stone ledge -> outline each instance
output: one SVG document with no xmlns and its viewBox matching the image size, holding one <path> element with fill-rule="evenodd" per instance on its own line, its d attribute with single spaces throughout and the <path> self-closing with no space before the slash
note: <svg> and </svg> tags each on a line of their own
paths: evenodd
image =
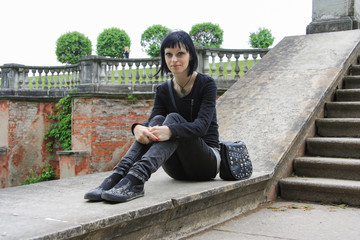
<svg viewBox="0 0 360 240">
<path fill-rule="evenodd" d="M 239 214 L 255 208 L 266 200 L 263 193 L 264 188 L 271 176 L 267 173 L 254 172 L 253 176 L 249 179 L 236 182 L 224 181 L 218 178 L 212 181 L 200 182 L 177 181 L 170 178 L 160 168 L 145 185 L 145 197 L 137 199 L 127 203 L 117 204 L 110 204 L 106 202 L 88 202 L 82 198 L 84 193 L 99 184 L 110 172 L 93 174 L 74 178 L 69 178 L 29 185 L 0 189 L 0 206 L 7 206 L 0 208 L 1 219 L 0 224 L 0 229 L 7 229 L 2 234 L 3 239 L 66 239 L 70 238 L 83 239 L 90 236 L 94 239 L 107 239 L 119 236 L 130 239 L 136 239 L 142 237 L 149 239 L 154 239 L 163 237 L 176 238 L 231 218 Z"/>
</svg>

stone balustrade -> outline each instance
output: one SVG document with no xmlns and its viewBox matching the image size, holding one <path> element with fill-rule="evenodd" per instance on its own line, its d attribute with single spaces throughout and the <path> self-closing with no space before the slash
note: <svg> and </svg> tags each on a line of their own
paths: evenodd
<svg viewBox="0 0 360 240">
<path fill-rule="evenodd" d="M 155 87 L 166 80 L 170 76 L 165 76 L 155 75 L 159 68 L 160 64 L 160 58 L 121 59 L 97 56 L 88 56 L 81 59 L 79 64 L 52 67 L 40 66 L 28 66 L 16 64 L 7 64 L 0 66 L 1 70 L 0 75 L 0 96 L 61 96 L 72 89 L 77 89 L 81 92 L 120 92 L 124 93 L 141 92 L 154 92 Z M 270 50 L 268 49 L 228 49 L 210 48 L 197 46 L 199 61 L 198 71 L 212 76 L 217 82 L 219 88 L 226 89 L 239 79 L 244 74 L 260 59 Z"/>
</svg>

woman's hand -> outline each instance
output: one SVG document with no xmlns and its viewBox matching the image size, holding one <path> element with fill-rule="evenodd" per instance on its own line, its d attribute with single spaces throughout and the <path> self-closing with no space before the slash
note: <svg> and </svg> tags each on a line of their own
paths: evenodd
<svg viewBox="0 0 360 240">
<path fill-rule="evenodd" d="M 135 139 L 140 143 L 144 144 L 148 144 L 152 142 L 157 140 L 159 138 L 151 132 L 148 127 L 147 127 L 140 125 L 136 125 L 136 126 L 133 131 L 134 133 Z"/>
<path fill-rule="evenodd" d="M 149 131 L 155 136 L 156 136 L 157 139 L 154 140 L 158 141 L 166 141 L 170 139 L 172 135 L 170 128 L 167 126 L 155 126 L 153 127 L 148 127 Z"/>
</svg>

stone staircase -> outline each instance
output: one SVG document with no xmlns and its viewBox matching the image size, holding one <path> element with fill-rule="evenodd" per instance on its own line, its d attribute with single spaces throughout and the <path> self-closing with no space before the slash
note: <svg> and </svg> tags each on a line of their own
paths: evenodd
<svg viewBox="0 0 360 240">
<path fill-rule="evenodd" d="M 305 156 L 294 159 L 294 176 L 282 179 L 279 181 L 280 187 L 281 197 L 285 199 L 337 203 L 343 203 L 351 205 L 360 205 L 360 65 L 354 65 L 353 65 L 349 68 L 348 75 L 343 78 L 343 88 L 336 90 L 333 101 L 325 104 L 324 118 L 316 119 L 316 136 L 307 138 L 306 143 L 306 151 Z M 360 56 L 357 63 L 359 64 L 360 60 Z"/>
</svg>

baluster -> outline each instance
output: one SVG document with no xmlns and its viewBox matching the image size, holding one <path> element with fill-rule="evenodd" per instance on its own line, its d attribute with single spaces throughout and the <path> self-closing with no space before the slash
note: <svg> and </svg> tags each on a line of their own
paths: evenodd
<svg viewBox="0 0 360 240">
<path fill-rule="evenodd" d="M 38 70 L 35 69 L 33 69 L 31 70 L 33 74 L 31 82 L 32 85 L 31 86 L 32 91 L 34 89 L 36 89 L 36 71 Z"/>
<path fill-rule="evenodd" d="M 60 74 L 61 70 L 59 69 L 57 69 L 55 70 L 57 74 L 55 82 L 55 88 L 56 90 L 60 90 L 61 84 L 60 78 Z"/>
<path fill-rule="evenodd" d="M 253 62 L 253 66 L 251 67 L 255 66 L 258 54 L 256 53 L 254 54 L 252 54 Z"/>
<path fill-rule="evenodd" d="M 24 79 L 24 68 L 19 68 L 18 77 L 18 84 L 17 88 L 18 90 L 22 90 L 23 89 Z"/>
<path fill-rule="evenodd" d="M 209 61 L 209 57 L 211 54 L 211 52 L 210 51 L 206 51 L 204 55 L 203 64 L 204 62 L 203 68 L 204 74 L 210 75 L 209 74 L 210 70 Z"/>
<path fill-rule="evenodd" d="M 66 76 L 66 69 L 63 69 L 62 72 L 62 89 L 65 91 L 67 89 Z"/>
<path fill-rule="evenodd" d="M 133 62 L 128 62 L 129 69 L 128 80 L 129 78 L 128 83 L 128 84 L 133 85 L 132 77 L 133 79 L 132 68 Z"/>
<path fill-rule="evenodd" d="M 143 62 L 141 63 L 143 67 L 142 78 L 143 79 L 142 84 L 146 84 L 147 75 L 146 74 L 146 70 L 147 62 Z"/>
<path fill-rule="evenodd" d="M 243 71 L 245 75 L 248 70 L 248 60 L 249 54 L 245 53 L 243 57 L 244 57 L 244 66 Z"/>
<path fill-rule="evenodd" d="M 38 69 L 39 76 L 38 81 L 38 82 L 37 90 L 42 90 L 43 86 L 42 74 L 43 70 L 44 69 Z"/>
<path fill-rule="evenodd" d="M 120 63 L 116 62 L 114 64 L 115 69 L 114 76 L 115 85 L 119 85 L 120 84 L 119 80 L 119 76 L 118 69 L 119 64 Z"/>
<path fill-rule="evenodd" d="M 121 78 L 122 79 L 121 84 L 125 85 L 126 83 L 125 84 L 126 77 L 125 70 L 126 62 L 121 62 L 122 67 L 122 71 Z"/>
<path fill-rule="evenodd" d="M 76 78 L 75 73 L 75 69 L 73 68 L 68 70 L 71 71 L 68 73 L 71 73 L 71 85 L 70 89 L 74 89 L 75 87 L 75 76 Z"/>
<path fill-rule="evenodd" d="M 100 85 L 105 85 L 106 81 L 106 72 L 105 67 L 106 69 L 106 63 L 104 62 L 101 63 L 100 79 Z"/>
<path fill-rule="evenodd" d="M 110 63 L 107 63 L 108 72 L 107 73 L 107 80 L 106 84 L 112 84 L 112 70 L 113 68 L 112 63 L 108 62 Z"/>
<path fill-rule="evenodd" d="M 65 69 L 64 71 L 64 75 L 66 78 L 65 82 L 66 80 L 66 89 L 70 89 L 70 73 L 69 69 Z"/>
<path fill-rule="evenodd" d="M 28 90 L 29 90 L 29 76 L 28 78 L 29 69 L 25 69 L 24 71 L 25 77 L 25 82 L 24 80 L 25 85 L 25 89 Z"/>
<path fill-rule="evenodd" d="M 235 62 L 235 67 L 234 72 L 235 70 L 235 75 L 234 80 L 236 81 L 240 79 L 240 74 L 239 76 L 240 71 L 239 60 L 240 55 L 241 54 L 238 53 L 234 54 L 234 56 L 236 61 Z"/>
<path fill-rule="evenodd" d="M 77 87 L 78 85 L 78 75 L 77 68 L 73 68 L 73 89 Z"/>
<path fill-rule="evenodd" d="M 219 59 L 220 60 L 219 65 L 219 76 L 218 80 L 224 80 L 224 76 L 223 72 L 224 72 L 223 60 L 224 54 L 222 53 L 218 53 Z"/>
<path fill-rule="evenodd" d="M 226 56 L 228 60 L 227 61 L 226 76 L 226 80 L 232 80 L 233 78 L 231 73 L 232 73 L 231 59 L 232 55 L 231 53 L 227 53 Z"/>
<path fill-rule="evenodd" d="M 212 76 L 213 79 L 217 79 L 216 70 L 216 66 L 215 59 L 217 54 L 216 52 L 212 52 L 211 54 L 212 58 L 212 64 L 211 68 Z"/>
<path fill-rule="evenodd" d="M 48 77 L 49 69 L 44 69 L 45 75 L 44 85 L 44 89 L 46 92 L 49 88 L 48 87 L 50 81 L 49 81 Z"/>
<path fill-rule="evenodd" d="M 79 86 L 81 81 L 80 71 L 80 67 L 77 67 L 76 70 L 76 86 Z"/>
<path fill-rule="evenodd" d="M 152 84 L 153 72 L 152 68 L 154 63 L 155 62 L 151 61 L 149 63 L 149 73 L 148 77 L 149 79 L 149 83 Z"/>
<path fill-rule="evenodd" d="M 160 62 L 157 61 L 153 64 L 155 64 L 156 69 L 155 73 L 156 71 L 157 73 L 159 68 Z M 158 78 L 159 80 L 159 75 L 158 73 L 155 77 L 155 81 L 152 83 L 157 84 L 159 83 Z"/>
<path fill-rule="evenodd" d="M 51 74 L 50 89 L 54 89 L 55 87 L 54 76 L 55 70 L 54 69 L 50 69 Z"/>
<path fill-rule="evenodd" d="M 72 89 L 76 88 L 76 70 L 77 69 L 73 68 L 71 70 L 71 87 Z"/>
<path fill-rule="evenodd" d="M 140 62 L 135 62 L 136 69 L 135 80 L 136 78 L 135 84 L 138 85 L 140 84 L 139 78 L 140 80 L 140 74 L 139 70 Z"/>
</svg>

